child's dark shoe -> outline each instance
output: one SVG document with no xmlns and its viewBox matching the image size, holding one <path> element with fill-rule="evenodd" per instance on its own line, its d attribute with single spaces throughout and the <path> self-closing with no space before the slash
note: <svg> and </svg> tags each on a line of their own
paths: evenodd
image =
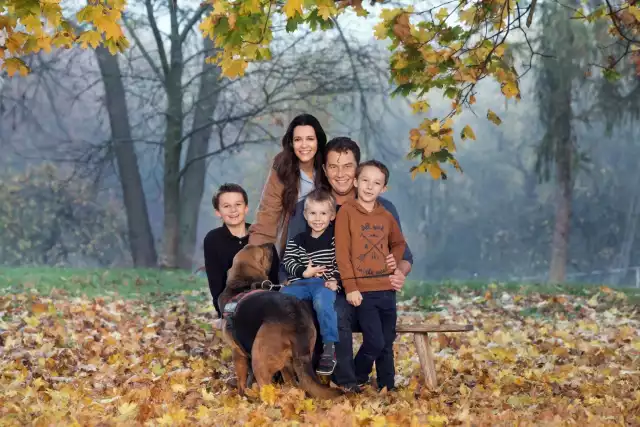
<svg viewBox="0 0 640 427">
<path fill-rule="evenodd" d="M 329 343 L 324 345 L 324 349 L 322 354 L 320 357 L 317 369 L 316 370 L 317 374 L 322 375 L 331 375 L 333 372 L 337 362 L 335 352 L 335 348 L 333 343 Z"/>
</svg>

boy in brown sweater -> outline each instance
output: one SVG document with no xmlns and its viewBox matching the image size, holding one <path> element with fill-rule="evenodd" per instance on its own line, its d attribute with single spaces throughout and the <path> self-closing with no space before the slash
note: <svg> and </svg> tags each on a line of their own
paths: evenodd
<svg viewBox="0 0 640 427">
<path fill-rule="evenodd" d="M 347 301 L 357 307 L 356 312 L 363 336 L 363 343 L 354 359 L 356 379 L 359 385 L 365 384 L 376 362 L 378 388 L 394 389 L 395 370 L 394 366 L 393 345 L 396 334 L 396 294 L 392 287 L 389 277 L 393 272 L 398 261 L 402 259 L 405 249 L 406 243 L 399 226 L 394 218 L 377 200 L 379 195 L 385 191 L 389 178 L 389 169 L 380 162 L 372 160 L 360 164 L 356 172 L 355 185 L 357 189 L 357 199 L 344 203 L 338 213 L 335 225 L 336 259 Z M 388 266 L 386 259 L 389 253 L 393 254 L 394 262 Z"/>
</svg>

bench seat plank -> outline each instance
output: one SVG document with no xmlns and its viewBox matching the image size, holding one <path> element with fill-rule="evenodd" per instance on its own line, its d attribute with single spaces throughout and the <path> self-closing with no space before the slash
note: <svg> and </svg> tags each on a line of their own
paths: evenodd
<svg viewBox="0 0 640 427">
<path fill-rule="evenodd" d="M 420 333 L 443 332 L 465 332 L 473 330 L 473 325 L 449 324 L 433 324 L 417 323 L 415 324 L 397 324 L 396 329 L 396 333 L 415 333 L 420 334 Z"/>
</svg>

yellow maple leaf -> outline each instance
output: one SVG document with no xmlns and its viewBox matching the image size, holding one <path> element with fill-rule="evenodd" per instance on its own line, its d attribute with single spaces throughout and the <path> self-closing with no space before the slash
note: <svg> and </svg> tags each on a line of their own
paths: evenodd
<svg viewBox="0 0 640 427">
<path fill-rule="evenodd" d="M 442 426 L 448 423 L 448 417 L 447 417 L 443 415 L 432 414 L 427 416 L 427 420 L 430 426 Z"/>
<path fill-rule="evenodd" d="M 246 68 L 248 66 L 248 62 L 242 59 L 231 59 L 233 60 L 224 61 L 220 63 L 222 70 L 223 75 L 230 78 L 234 78 L 239 76 L 243 76 Z"/>
<path fill-rule="evenodd" d="M 15 54 L 19 52 L 22 48 L 28 38 L 28 34 L 18 31 L 10 33 L 9 37 L 5 41 L 5 47 L 11 54 Z"/>
<path fill-rule="evenodd" d="M 463 129 L 461 133 L 461 138 L 464 140 L 468 138 L 475 140 L 476 140 L 476 137 L 472 129 L 469 125 L 466 125 Z"/>
<path fill-rule="evenodd" d="M 9 58 L 5 59 L 1 67 L 6 70 L 11 77 L 18 73 L 22 76 L 26 76 L 29 72 L 29 68 L 21 59 L 17 58 Z M 29 320 L 34 324 L 30 324 L 30 326 L 36 326 L 39 322 L 37 318 L 29 318 L 35 320 Z M 26 318 L 25 323 L 29 324 Z"/>
<path fill-rule="evenodd" d="M 80 42 L 82 48 L 86 48 L 90 46 L 95 49 L 99 46 L 102 39 L 101 35 L 96 31 L 90 30 L 85 32 L 84 32 L 79 36 L 77 41 Z"/>
<path fill-rule="evenodd" d="M 381 40 L 382 40 L 388 37 L 388 31 L 387 22 L 383 20 L 374 26 L 374 35 L 376 39 Z"/>
<path fill-rule="evenodd" d="M 384 9 L 380 12 L 380 16 L 383 20 L 387 21 L 391 21 L 392 20 L 397 16 L 408 11 L 408 13 L 412 11 L 408 9 L 395 8 L 393 9 Z"/>
<path fill-rule="evenodd" d="M 208 392 L 205 388 L 201 388 L 201 393 L 204 400 L 208 402 L 211 402 L 216 400 L 215 394 L 213 393 Z"/>
<path fill-rule="evenodd" d="M 210 15 L 215 16 L 219 16 L 226 15 L 228 3 L 225 1 L 214 1 L 213 4 L 213 9 Z"/>
<path fill-rule="evenodd" d="M 199 405 L 197 413 L 196 411 L 195 417 L 199 420 L 201 420 L 209 417 L 211 410 L 203 405 Z"/>
<path fill-rule="evenodd" d="M 433 179 L 437 180 L 442 178 L 443 172 L 439 164 L 437 163 L 428 163 L 426 167 L 429 173 Z"/>
<path fill-rule="evenodd" d="M 272 384 L 268 384 L 260 388 L 260 399 L 265 403 L 269 405 L 275 405 L 276 401 L 276 395 L 275 388 Z"/>
<path fill-rule="evenodd" d="M 136 417 L 138 413 L 139 408 L 137 403 L 133 402 L 124 403 L 118 407 L 118 411 L 120 415 L 118 417 L 118 421 L 124 421 L 132 419 Z"/>
<path fill-rule="evenodd" d="M 499 125 L 503 122 L 502 121 L 497 114 L 490 109 L 489 109 L 487 113 L 487 119 L 494 123 L 494 124 Z"/>
<path fill-rule="evenodd" d="M 430 135 L 422 135 L 416 144 L 416 148 L 422 150 L 426 154 L 424 155 L 428 155 L 434 152 L 440 151 L 441 141 L 437 138 Z"/>
<path fill-rule="evenodd" d="M 460 11 L 459 15 L 461 21 L 468 24 L 472 24 L 474 21 L 476 13 L 476 10 L 475 5 L 464 10 Z"/>
<path fill-rule="evenodd" d="M 20 18 L 20 22 L 24 25 L 27 32 L 31 33 L 36 36 L 40 36 L 43 32 L 43 28 L 42 23 L 39 17 L 34 14 L 32 14 L 25 17 Z"/>
<path fill-rule="evenodd" d="M 503 84 L 501 88 L 502 93 L 508 98 L 514 97 L 519 94 L 519 91 L 515 83 L 511 82 L 510 82 Z"/>
<path fill-rule="evenodd" d="M 444 146 L 447 150 L 450 153 L 454 153 L 456 150 L 456 148 L 453 137 L 450 135 L 446 135 L 442 137 L 443 143 L 444 141 Z"/>
<path fill-rule="evenodd" d="M 627 10 L 636 20 L 640 21 L 640 9 L 639 7 L 634 5 L 630 5 Z"/>
<path fill-rule="evenodd" d="M 328 20 L 331 16 L 333 14 L 337 13 L 337 10 L 331 5 L 320 4 L 319 6 L 318 4 L 318 15 L 323 18 L 324 21 Z"/>
<path fill-rule="evenodd" d="M 46 35 L 42 35 L 42 36 L 37 38 L 36 43 L 36 44 L 38 48 L 43 50 L 47 53 L 50 53 L 52 49 L 52 41 L 50 37 Z"/>
<path fill-rule="evenodd" d="M 411 104 L 411 105 L 413 112 L 414 113 L 423 112 L 427 112 L 430 108 L 429 104 L 425 101 L 420 101 L 416 102 Z"/>
<path fill-rule="evenodd" d="M 445 7 L 439 9 L 435 16 L 438 20 L 443 21 L 448 17 L 449 13 L 447 9 L 447 8 L 443 8 Z"/>
<path fill-rule="evenodd" d="M 45 19 L 47 24 L 52 28 L 56 28 L 61 25 L 62 19 L 62 11 L 60 5 L 46 2 L 40 2 L 42 15 Z"/>
<path fill-rule="evenodd" d="M 283 8 L 283 10 L 287 18 L 291 18 L 295 17 L 296 13 L 300 14 L 302 16 L 303 11 L 302 8 L 302 0 L 286 0 L 286 2 Z"/>
<path fill-rule="evenodd" d="M 93 21 L 98 29 L 104 33 L 106 39 L 116 39 L 120 38 L 123 34 L 121 27 L 117 23 L 113 16 L 105 17 L 107 16 L 102 16 L 97 18 Z"/>
<path fill-rule="evenodd" d="M 176 393 L 186 393 L 187 389 L 185 385 L 184 384 L 176 383 L 174 384 L 172 384 L 171 387 L 172 391 Z"/>
</svg>

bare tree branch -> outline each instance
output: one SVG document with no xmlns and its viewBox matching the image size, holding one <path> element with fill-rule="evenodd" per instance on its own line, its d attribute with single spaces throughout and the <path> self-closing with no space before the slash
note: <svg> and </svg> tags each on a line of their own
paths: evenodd
<svg viewBox="0 0 640 427">
<path fill-rule="evenodd" d="M 187 23 L 183 29 L 180 35 L 180 44 L 184 43 L 189 33 L 195 24 L 200 20 L 203 15 L 211 9 L 211 3 L 205 3 L 200 5 L 200 7 L 196 10 Z"/>
</svg>

